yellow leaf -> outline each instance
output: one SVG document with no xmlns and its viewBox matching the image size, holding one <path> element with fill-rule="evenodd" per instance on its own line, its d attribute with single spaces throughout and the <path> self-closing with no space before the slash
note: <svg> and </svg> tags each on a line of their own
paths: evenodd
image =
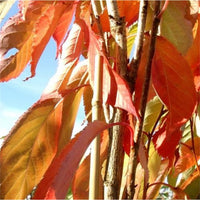
<svg viewBox="0 0 200 200">
<path fill-rule="evenodd" d="M 37 185 L 41 179 L 55 155 L 57 148 L 58 135 L 61 123 L 62 103 L 57 104 L 59 99 L 48 99 L 37 103 L 25 113 L 12 130 L 9 136 L 2 147 L 0 154 L 0 199 L 23 199 L 32 191 L 33 187 Z"/>
</svg>

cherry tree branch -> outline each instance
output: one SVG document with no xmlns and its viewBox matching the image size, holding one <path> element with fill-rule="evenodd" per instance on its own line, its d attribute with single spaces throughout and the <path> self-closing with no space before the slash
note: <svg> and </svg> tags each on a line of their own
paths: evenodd
<svg viewBox="0 0 200 200">
<path fill-rule="evenodd" d="M 134 148 L 132 147 L 131 149 L 128 173 L 127 184 L 127 191 L 128 199 L 133 199 L 135 191 L 135 177 L 136 169 L 138 162 L 138 155 L 140 142 L 142 134 L 143 126 L 144 119 L 148 95 L 150 82 L 151 72 L 151 67 L 154 54 L 157 34 L 160 19 L 157 17 L 160 11 L 160 1 L 155 1 L 154 18 L 152 27 L 151 32 L 150 40 L 149 53 L 146 66 L 145 77 L 142 94 L 142 97 L 140 106 L 140 110 L 141 116 L 140 121 L 137 122 L 135 132 L 136 137 L 135 138 Z M 145 185 L 144 188 L 143 198 L 145 198 L 146 197 L 147 185 Z"/>
</svg>

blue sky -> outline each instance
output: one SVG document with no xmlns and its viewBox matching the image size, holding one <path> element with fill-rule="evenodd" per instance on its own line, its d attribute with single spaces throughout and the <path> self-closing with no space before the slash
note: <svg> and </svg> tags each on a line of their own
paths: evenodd
<svg viewBox="0 0 200 200">
<path fill-rule="evenodd" d="M 9 82 L 0 83 L 0 137 L 6 135 L 12 127 L 16 121 L 30 106 L 40 98 L 42 92 L 46 86 L 49 80 L 56 71 L 57 65 L 57 60 L 55 60 L 56 50 L 56 45 L 53 39 L 51 39 L 45 50 L 42 55 L 38 64 L 35 77 L 24 82 L 23 80 L 30 75 L 30 66 L 27 66 L 25 70 L 18 78 L 10 80 Z M 1 24 L 0 29 L 7 19 L 13 15 L 18 12 L 18 8 L 17 3 L 15 3 Z M 83 109 L 82 107 L 77 121 L 76 130 L 78 130 L 81 122 L 83 118 Z"/>
</svg>

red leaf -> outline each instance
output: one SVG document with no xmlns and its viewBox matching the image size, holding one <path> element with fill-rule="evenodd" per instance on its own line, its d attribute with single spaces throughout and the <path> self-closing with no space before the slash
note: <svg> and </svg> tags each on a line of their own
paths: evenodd
<svg viewBox="0 0 200 200">
<path fill-rule="evenodd" d="M 113 124 L 107 124 L 101 121 L 94 121 L 96 122 L 89 123 L 86 128 L 82 131 L 66 146 L 58 157 L 54 159 L 51 165 L 47 171 L 43 179 L 38 186 L 33 199 L 64 199 L 67 191 L 70 186 L 73 177 L 78 167 L 80 161 L 82 157 L 88 146 L 94 138 L 104 130 L 110 128 Z"/>
<path fill-rule="evenodd" d="M 51 5 L 41 16 L 36 23 L 34 29 L 33 28 L 34 33 L 32 49 L 31 71 L 32 75 L 31 76 L 32 78 L 35 74 L 35 70 L 40 57 L 50 38 L 54 32 L 58 22 L 61 17 L 63 13 L 66 8 L 66 6 L 64 6 L 62 2 L 59 2 L 54 5 Z"/>
<path fill-rule="evenodd" d="M 89 178 L 90 160 L 90 156 L 88 156 L 79 167 L 75 175 L 72 186 L 73 196 L 74 199 L 86 199 L 88 198 L 89 184 Z M 101 140 L 100 155 L 100 167 L 103 168 L 103 163 L 107 157 L 108 144 L 109 140 L 109 135 L 107 131 L 104 131 L 101 136 Z M 101 183 L 100 185 L 103 185 L 103 181 L 104 180 L 100 179 Z"/>
<path fill-rule="evenodd" d="M 103 101 L 113 106 L 118 107 L 127 111 L 135 116 L 138 116 L 132 102 L 132 98 L 130 92 L 130 91 L 126 83 L 111 67 L 108 61 L 104 55 L 102 50 L 101 47 L 101 40 L 95 35 L 93 31 L 90 30 L 90 34 L 89 53 L 88 57 L 89 59 L 89 69 L 88 67 L 90 77 L 91 85 L 93 85 L 94 80 L 94 76 L 95 56 L 96 54 L 102 55 L 104 60 L 103 63 Z"/>
<path fill-rule="evenodd" d="M 153 142 L 157 151 L 163 157 L 168 157 L 172 159 L 177 146 L 181 138 L 182 134 L 179 126 L 170 126 L 170 118 L 167 117 L 167 120 L 164 121 L 160 128 L 155 134 L 153 137 Z"/>
<path fill-rule="evenodd" d="M 155 53 L 152 65 L 152 77 L 153 85 L 156 91 L 160 98 L 167 107 L 169 111 L 169 125 L 172 126 L 175 124 L 179 123 L 179 124 L 183 123 L 189 119 L 194 111 L 196 104 L 197 99 L 194 85 L 193 80 L 193 76 L 190 68 L 188 64 L 182 56 L 176 49 L 172 44 L 162 37 L 158 37 L 157 40 Z"/>
<path fill-rule="evenodd" d="M 67 1 L 69 2 L 65 2 L 65 4 L 68 3 L 68 4 L 72 4 L 73 5 L 69 5 L 64 12 L 60 18 L 57 24 L 55 31 L 53 35 L 53 37 L 57 44 L 57 56 L 58 54 L 58 50 L 59 52 L 60 45 L 63 40 L 68 29 L 73 17 L 73 15 L 77 5 L 76 1 L 72 3 L 71 1 Z"/>
<path fill-rule="evenodd" d="M 125 1 L 119 0 L 117 1 L 119 13 L 120 17 L 125 17 L 125 22 L 126 20 L 127 26 L 128 26 L 132 24 L 138 19 L 139 9 L 139 1 L 131 1 L 133 0 Z"/>
</svg>

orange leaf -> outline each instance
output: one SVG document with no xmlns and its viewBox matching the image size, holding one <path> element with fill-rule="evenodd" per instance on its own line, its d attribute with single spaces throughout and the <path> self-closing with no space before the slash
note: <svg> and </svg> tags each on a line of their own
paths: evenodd
<svg viewBox="0 0 200 200">
<path fill-rule="evenodd" d="M 1 149 L 0 156 L 0 199 L 24 199 L 32 191 L 33 187 L 37 185 L 41 179 L 51 162 L 56 153 L 57 149 L 58 136 L 61 124 L 62 108 L 62 103 L 58 103 L 59 98 L 54 98 L 41 101 L 39 101 L 28 110 L 20 119 L 12 130 Z"/>
<path fill-rule="evenodd" d="M 118 107 L 127 111 L 135 116 L 138 116 L 132 102 L 132 98 L 128 86 L 124 80 L 112 69 L 106 57 L 105 57 L 101 48 L 101 40 L 97 37 L 91 29 L 89 35 L 90 33 L 89 53 L 88 57 L 89 61 L 89 66 L 88 68 L 91 85 L 93 86 L 94 78 L 95 54 L 96 55 L 98 54 L 103 56 L 103 101 L 113 106 Z"/>
<path fill-rule="evenodd" d="M 190 138 L 190 140 L 183 144 L 181 144 L 180 152 L 180 156 L 177 162 L 176 161 L 175 169 L 175 173 L 178 174 L 179 174 L 184 171 L 188 169 L 196 164 L 195 157 L 196 154 L 197 161 L 198 160 L 200 159 L 200 138 L 196 137 L 194 138 L 194 142 L 195 155 L 192 150 L 192 142 Z"/>
<path fill-rule="evenodd" d="M 50 38 L 54 32 L 59 21 L 62 15 L 66 8 L 66 6 L 61 2 L 59 2 L 54 5 L 53 4 L 40 16 L 35 25 L 33 31 L 34 32 L 32 48 L 31 61 L 31 76 L 32 78 L 35 74 L 35 70 L 40 57 Z"/>
<path fill-rule="evenodd" d="M 0 191 L 1 197 L 5 197 L 11 199 L 25 198 L 40 181 L 48 168 L 54 156 L 59 154 L 70 140 L 75 121 L 83 90 L 83 88 L 78 91 L 76 89 L 67 92 L 63 98 L 62 98 L 56 93 L 49 98 L 44 96 L 42 100 L 38 101 L 21 119 L 14 128 L 4 144 L 0 153 L 0 164 L 1 168 L 0 173 L 0 180 L 1 186 Z"/>
<path fill-rule="evenodd" d="M 192 45 L 189 49 L 185 57 L 189 64 L 193 72 L 194 77 L 194 81 L 196 89 L 196 91 L 199 91 L 200 89 L 200 47 L 199 49 L 200 45 L 200 14 L 198 14 L 198 19 L 194 27 L 194 40 Z"/>
<path fill-rule="evenodd" d="M 79 167 L 75 174 L 72 186 L 73 196 L 74 199 L 88 199 L 89 183 L 90 160 L 90 156 L 88 156 Z M 100 155 L 100 167 L 101 167 L 107 156 L 108 140 L 108 132 L 106 131 L 104 131 L 101 136 L 101 140 Z M 101 184 L 99 185 L 103 185 L 103 181 L 101 178 Z"/>
<path fill-rule="evenodd" d="M 26 16 L 25 20 L 22 19 L 22 14 L 18 14 L 10 19 L 4 26 L 0 34 L 0 58 L 1 56 L 0 65 L 0 82 L 7 81 L 20 75 L 20 74 L 24 69 L 30 60 L 31 59 L 31 55 L 33 39 L 34 34 L 33 31 L 34 26 L 38 19 L 45 10 L 49 8 L 50 2 L 33 1 L 35 2 L 31 3 L 27 9 Z M 8 51 L 13 49 L 17 49 L 19 51 L 14 55 L 7 58 L 3 58 L 8 52 Z"/>
<path fill-rule="evenodd" d="M 139 10 L 139 1 L 135 1 L 129 0 L 130 1 L 124 0 L 118 0 L 117 3 L 120 17 L 125 17 L 125 20 L 127 24 L 127 26 L 129 26 L 135 22 L 138 18 Z"/>
<path fill-rule="evenodd" d="M 72 73 L 75 68 L 81 54 L 84 37 L 84 28 L 85 24 L 84 21 L 80 20 L 75 23 L 74 23 L 70 32 L 66 40 L 62 46 L 62 52 L 61 56 L 59 60 L 59 66 L 56 73 L 51 79 L 48 84 L 43 93 L 43 95 L 45 95 L 53 93 L 56 91 L 62 92 L 65 89 L 68 82 Z"/>
<path fill-rule="evenodd" d="M 197 100 L 196 93 L 193 81 L 193 76 L 190 68 L 188 64 L 172 44 L 162 37 L 158 37 L 157 40 L 155 53 L 152 66 L 152 79 L 153 85 L 156 91 L 160 98 L 167 107 L 169 111 L 170 125 L 176 124 L 180 124 L 186 122 L 191 116 L 195 109 Z"/>
<path fill-rule="evenodd" d="M 64 4 L 61 2 L 57 2 L 55 5 L 53 1 L 29 1 L 25 4 L 20 3 L 21 10 L 19 14 L 9 20 L 7 24 L 3 28 L 0 34 L 0 40 L 1 38 L 0 47 L 0 57 L 2 57 L 0 64 L 0 82 L 7 81 L 20 75 L 28 63 L 31 62 L 31 77 L 35 76 L 35 69 L 39 59 L 47 43 L 54 32 L 57 26 L 58 22 L 66 8 L 72 4 L 72 1 L 68 4 Z M 3 58 L 13 47 L 19 51 L 16 54 L 7 58 Z"/>
<path fill-rule="evenodd" d="M 69 27 L 73 17 L 73 15 L 77 5 L 76 1 L 72 3 L 72 1 L 65 1 L 65 4 L 72 4 L 70 5 L 66 8 L 64 12 L 60 18 L 56 26 L 55 33 L 54 31 L 53 37 L 57 44 L 57 56 L 58 54 L 59 49 L 61 42 L 62 42 Z"/>
<path fill-rule="evenodd" d="M 43 179 L 38 186 L 33 199 L 64 199 L 68 189 L 70 186 L 73 177 L 78 167 L 80 161 L 82 157 L 88 146 L 91 142 L 96 136 L 98 134 L 112 126 L 112 124 L 107 124 L 101 121 L 95 121 L 88 124 L 86 128 L 78 134 L 76 136 L 63 150 L 59 156 L 59 157 L 55 158 L 51 165 L 47 171 Z"/>
</svg>

